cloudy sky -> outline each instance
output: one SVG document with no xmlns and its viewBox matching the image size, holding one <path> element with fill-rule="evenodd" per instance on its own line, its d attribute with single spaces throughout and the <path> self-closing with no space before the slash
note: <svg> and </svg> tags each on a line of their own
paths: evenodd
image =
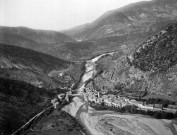
<svg viewBox="0 0 177 135">
<path fill-rule="evenodd" d="M 24 26 L 32 28 L 40 29 L 57 30 L 61 30 L 66 29 L 82 24 L 91 22 L 107 11 L 110 10 L 116 9 L 123 6 L 127 5 L 127 4 L 136 2 L 142 0 L 0 0 L 0 25 L 3 26 Z"/>
</svg>

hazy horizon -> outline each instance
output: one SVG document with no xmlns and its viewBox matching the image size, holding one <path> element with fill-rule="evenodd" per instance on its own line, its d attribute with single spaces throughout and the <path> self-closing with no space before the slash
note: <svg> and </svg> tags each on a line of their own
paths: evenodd
<svg viewBox="0 0 177 135">
<path fill-rule="evenodd" d="M 113 10 L 124 6 L 128 4 L 137 2 L 142 1 L 148 1 L 146 0 L 103 0 L 68 0 L 0 0 L 0 26 L 8 26 L 13 27 L 22 26 L 31 28 L 35 29 L 54 30 L 63 30 L 87 23 L 90 23 L 106 12 L 110 10 Z"/>
</svg>

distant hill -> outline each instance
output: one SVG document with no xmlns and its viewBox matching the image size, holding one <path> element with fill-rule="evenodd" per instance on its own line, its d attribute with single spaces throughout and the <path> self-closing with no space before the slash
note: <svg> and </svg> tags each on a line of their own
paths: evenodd
<svg viewBox="0 0 177 135">
<path fill-rule="evenodd" d="M 24 81 L 38 87 L 43 87 L 48 89 L 70 87 L 78 81 L 81 73 L 79 64 L 72 63 L 52 56 L 32 50 L 14 46 L 8 45 L 0 44 L 0 77 L 12 79 L 17 80 Z"/>
<path fill-rule="evenodd" d="M 68 42 L 64 44 L 60 45 L 56 45 L 52 48 L 45 51 L 45 53 L 46 53 L 53 56 L 67 60 L 74 61 L 84 61 L 92 58 L 103 53 L 114 51 L 120 51 L 121 45 L 125 45 L 124 41 L 128 42 L 128 39 L 129 41 L 133 38 L 132 36 L 129 40 L 128 37 L 119 37 L 121 38 L 113 37 L 108 38 L 104 38 L 96 40 L 91 41 L 87 40 L 89 41 L 72 42 Z M 136 42 L 139 41 L 137 38 Z"/>
<path fill-rule="evenodd" d="M 70 61 L 78 61 L 83 59 L 87 59 L 94 56 L 113 49 L 117 47 L 117 42 L 111 45 L 108 44 L 113 40 L 102 39 L 98 39 L 98 41 L 89 41 L 77 42 L 74 40 L 65 35 L 58 32 L 41 30 L 37 30 L 31 29 L 24 27 L 0 27 L 0 43 L 10 45 L 12 45 L 20 47 L 32 49 L 37 51 L 57 57 L 61 59 L 67 60 Z M 57 38 L 56 34 L 57 35 L 59 36 Z M 60 38 L 63 37 L 65 38 Z"/>
<path fill-rule="evenodd" d="M 159 32 L 163 27 L 168 25 L 169 23 L 173 23 L 177 22 L 177 7 L 176 0 L 154 0 L 150 1 L 145 1 L 132 4 L 126 6 L 115 10 L 109 11 L 104 14 L 100 17 L 91 23 L 85 24 L 74 28 L 69 30 L 61 31 L 64 35 L 59 32 L 40 30 L 36 30 L 23 27 L 0 27 L 0 43 L 9 44 L 32 49 L 41 52 L 69 61 L 80 61 L 84 59 L 88 59 L 99 54 L 109 51 L 119 51 L 122 45 L 126 45 L 128 49 L 132 49 L 137 46 L 140 42 L 144 41 L 149 37 L 153 36 L 154 34 Z"/>
<path fill-rule="evenodd" d="M 36 30 L 23 27 L 0 27 L 0 43 L 9 44 L 32 49 L 41 52 L 69 61 L 79 61 L 85 59 L 89 59 L 94 56 L 109 51 L 119 51 L 122 45 L 126 45 L 128 49 L 132 49 L 135 47 L 141 42 L 152 36 L 156 33 L 160 31 L 163 27 L 173 22 L 173 23 L 177 22 L 177 7 L 176 0 L 154 0 L 152 1 L 140 2 L 128 5 L 124 7 L 115 10 L 109 11 L 94 21 L 94 22 L 82 25 L 69 30 L 61 31 L 65 34 L 62 34 L 59 32 L 40 30 Z M 73 39 L 69 38 L 72 37 Z"/>
<path fill-rule="evenodd" d="M 67 36 L 59 32 L 47 30 L 40 30 L 32 29 L 25 27 L 2 27 L 1 25 L 0 30 L 0 43 L 9 44 L 18 46 L 32 49 L 36 50 L 40 50 L 39 51 L 46 47 L 49 47 L 50 49 L 50 45 L 53 44 L 67 42 L 72 42 L 76 41 Z"/>
<path fill-rule="evenodd" d="M 60 32 L 62 33 L 66 33 L 64 34 L 69 35 L 74 38 L 77 39 L 77 35 L 80 33 L 84 33 L 88 28 L 88 26 L 89 28 L 91 24 L 89 23 L 81 25 L 80 25 L 67 30 L 64 30 Z M 78 40 L 80 40 L 79 37 Z"/>
<path fill-rule="evenodd" d="M 34 41 L 38 43 L 47 43 L 49 44 L 61 42 L 65 42 L 74 41 L 74 40 L 67 36 L 59 32 L 54 31 L 50 30 L 42 30 L 32 29 L 25 27 L 1 27 L 3 26 L 0 27 L 0 31 L 3 35 L 3 33 L 9 33 L 23 37 L 27 38 Z"/>
<path fill-rule="evenodd" d="M 177 1 L 175 0 L 153 0 L 151 1 L 141 2 L 130 4 L 124 7 L 115 10 L 109 11 L 104 14 L 100 17 L 91 23 L 89 24 L 78 26 L 69 30 L 61 31 L 65 34 L 77 40 L 80 40 L 95 39 L 113 36 L 120 36 L 128 34 L 129 35 L 135 34 L 150 33 L 156 33 L 159 26 L 164 26 L 164 21 L 166 21 L 170 22 L 175 20 L 176 22 L 177 14 Z M 157 28 L 153 26 L 155 26 L 155 24 L 158 24 Z"/>
<path fill-rule="evenodd" d="M 69 42 L 62 45 L 56 46 L 52 48 L 51 49 L 46 51 L 46 53 L 51 55 L 65 59 L 67 59 L 73 61 L 81 60 L 85 58 L 85 59 L 90 57 L 88 56 L 92 56 L 94 52 L 99 51 L 99 49 L 97 49 L 97 47 L 94 42 L 85 41 L 83 42 Z"/>
</svg>

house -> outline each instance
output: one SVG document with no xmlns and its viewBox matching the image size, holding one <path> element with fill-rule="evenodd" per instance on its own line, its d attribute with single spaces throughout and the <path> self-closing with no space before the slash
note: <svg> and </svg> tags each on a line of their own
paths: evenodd
<svg viewBox="0 0 177 135">
<path fill-rule="evenodd" d="M 162 109 L 163 107 L 163 105 L 161 104 L 154 104 L 153 108 L 154 107 L 156 109 Z"/>
<path fill-rule="evenodd" d="M 150 106 L 146 105 L 138 104 L 138 107 L 144 109 L 154 109 L 154 107 L 149 105 Z"/>
</svg>

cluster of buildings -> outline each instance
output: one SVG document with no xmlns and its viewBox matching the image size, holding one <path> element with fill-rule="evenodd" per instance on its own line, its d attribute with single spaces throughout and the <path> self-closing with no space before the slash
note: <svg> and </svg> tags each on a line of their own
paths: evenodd
<svg viewBox="0 0 177 135">
<path fill-rule="evenodd" d="M 137 101 L 133 99 L 131 100 L 127 99 L 129 98 L 123 97 L 112 95 L 103 95 L 101 98 L 99 95 L 99 91 L 97 95 L 89 95 L 89 101 L 94 101 L 95 103 L 102 104 L 100 103 L 104 102 L 104 104 L 109 106 L 118 107 L 120 108 L 128 105 L 134 105 L 140 108 L 145 109 L 153 109 L 153 105 L 152 104 L 150 105 L 143 105 L 143 102 Z"/>
<path fill-rule="evenodd" d="M 125 97 L 123 97 L 112 95 L 104 95 L 100 97 L 100 93 L 99 92 L 96 94 L 89 94 L 89 101 L 94 102 L 98 104 L 104 103 L 105 105 L 113 107 L 121 108 L 125 106 L 132 105 L 136 106 L 139 108 L 137 109 L 143 110 L 160 111 L 176 113 L 177 111 L 177 107 L 174 105 L 169 105 L 169 107 L 164 109 L 162 104 L 146 104 L 143 102 L 134 100 L 134 99 L 131 100 Z"/>
</svg>

